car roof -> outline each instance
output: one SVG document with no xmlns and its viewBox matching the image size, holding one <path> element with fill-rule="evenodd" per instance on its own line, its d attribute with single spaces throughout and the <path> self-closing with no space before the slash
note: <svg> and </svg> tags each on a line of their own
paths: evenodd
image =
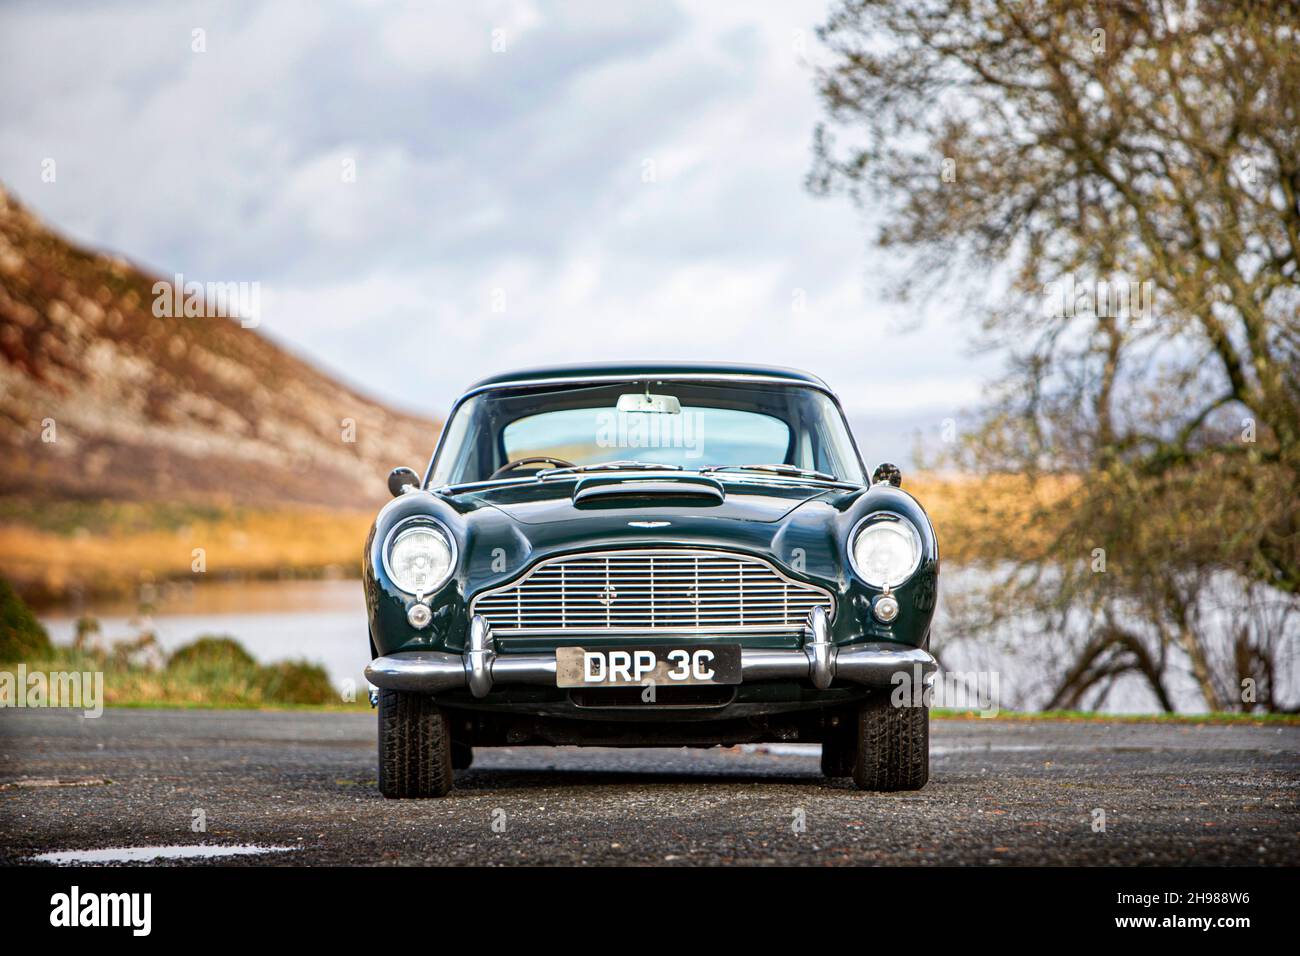
<svg viewBox="0 0 1300 956">
<path fill-rule="evenodd" d="M 631 380 L 680 377 L 705 378 L 712 376 L 727 378 L 742 376 L 757 376 L 769 379 L 782 379 L 797 384 L 811 385 L 826 391 L 831 391 L 823 380 L 807 372 L 783 367 L 726 363 L 655 362 L 651 363 L 597 363 L 545 366 L 502 373 L 485 378 L 471 385 L 466 391 L 472 392 L 492 387 L 522 385 L 560 380 L 623 379 Z"/>
</svg>

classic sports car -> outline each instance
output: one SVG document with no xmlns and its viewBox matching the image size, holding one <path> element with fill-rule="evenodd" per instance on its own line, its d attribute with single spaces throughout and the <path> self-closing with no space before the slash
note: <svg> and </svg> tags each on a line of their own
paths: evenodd
<svg viewBox="0 0 1300 956">
<path fill-rule="evenodd" d="M 837 398 L 819 377 L 784 369 L 719 365 L 563 366 L 501 375 L 477 383 L 455 404 L 424 477 L 400 467 L 388 476 L 394 500 L 382 509 L 369 533 L 363 565 L 373 660 L 366 670 L 378 708 L 379 788 L 386 797 L 430 797 L 448 793 L 455 769 L 470 766 L 473 747 L 518 745 L 709 746 L 771 741 L 821 742 L 823 771 L 869 790 L 917 790 L 928 779 L 928 698 L 936 661 L 927 651 L 940 567 L 935 533 L 921 505 L 902 489 L 899 469 L 882 463 L 869 482 Z"/>
</svg>

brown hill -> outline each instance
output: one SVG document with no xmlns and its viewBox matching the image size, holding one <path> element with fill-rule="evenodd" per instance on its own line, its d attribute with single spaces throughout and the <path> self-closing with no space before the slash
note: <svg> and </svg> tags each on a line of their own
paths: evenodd
<svg viewBox="0 0 1300 956">
<path fill-rule="evenodd" d="M 230 317 L 155 317 L 153 278 L 117 257 L 83 250 L 60 238 L 0 188 L 0 495 L 36 503 L 86 499 L 192 502 L 265 506 L 294 503 L 342 507 L 372 506 L 386 499 L 384 476 L 393 465 L 425 463 L 436 439 L 437 422 L 397 412 L 352 390 Z M 354 440 L 348 441 L 348 421 L 354 422 Z"/>
</svg>

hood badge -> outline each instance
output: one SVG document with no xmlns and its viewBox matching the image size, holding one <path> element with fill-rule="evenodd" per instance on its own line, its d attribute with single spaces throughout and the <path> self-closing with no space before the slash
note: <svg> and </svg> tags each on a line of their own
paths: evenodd
<svg viewBox="0 0 1300 956">
<path fill-rule="evenodd" d="M 671 521 L 628 521 L 628 527 L 647 528 L 657 528 L 666 527 L 671 525 Z"/>
</svg>

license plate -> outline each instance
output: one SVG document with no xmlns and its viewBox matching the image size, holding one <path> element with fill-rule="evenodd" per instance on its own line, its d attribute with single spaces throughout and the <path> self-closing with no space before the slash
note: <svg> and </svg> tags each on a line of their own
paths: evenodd
<svg viewBox="0 0 1300 956">
<path fill-rule="evenodd" d="M 561 647 L 556 650 L 557 687 L 674 686 L 741 683 L 741 647 L 733 645 L 666 645 L 593 649 L 581 647 Z"/>
</svg>

